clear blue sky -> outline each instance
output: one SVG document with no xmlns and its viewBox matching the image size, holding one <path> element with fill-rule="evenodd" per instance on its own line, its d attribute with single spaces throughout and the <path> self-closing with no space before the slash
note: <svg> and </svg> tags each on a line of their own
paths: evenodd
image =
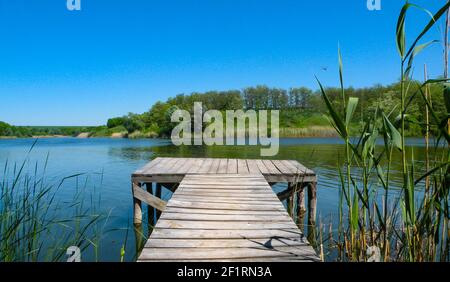
<svg viewBox="0 0 450 282">
<path fill-rule="evenodd" d="M 16 125 L 97 125 L 106 123 L 107 118 L 132 112 L 143 113 L 155 102 L 177 94 L 197 91 L 239 89 L 259 84 L 277 87 L 305 86 L 316 89 L 315 74 L 328 86 L 338 85 L 337 64 L 337 47 L 339 43 L 343 52 L 346 84 L 357 87 L 370 86 L 376 83 L 389 84 L 399 78 L 399 61 L 395 43 L 395 27 L 398 14 L 404 0 L 382 0 L 382 11 L 371 12 L 366 9 L 366 0 L 301 0 L 81 0 L 82 12 L 73 12 L 66 10 L 66 0 L 0 0 L 0 120 Z M 422 63 L 427 62 L 431 76 L 439 76 L 442 72 L 442 44 L 436 44 L 418 58 L 416 73 L 422 77 Z M 410 14 L 416 23 L 408 28 L 408 34 L 416 33 L 429 19 L 418 11 Z M 447 0 L 415 0 L 415 2 L 435 11 Z M 441 34 L 434 28 L 432 38 L 441 39 Z"/>
</svg>

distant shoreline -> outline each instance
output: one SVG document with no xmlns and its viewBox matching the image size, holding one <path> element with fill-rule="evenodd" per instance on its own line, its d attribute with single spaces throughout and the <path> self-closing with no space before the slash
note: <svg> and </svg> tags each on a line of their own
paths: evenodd
<svg viewBox="0 0 450 282">
<path fill-rule="evenodd" d="M 32 138 L 36 139 L 59 138 L 77 138 L 81 139 L 94 138 L 101 138 L 124 139 L 153 139 L 157 138 L 166 139 L 169 137 L 159 136 L 155 133 L 149 134 L 142 133 L 138 131 L 132 133 L 124 132 L 116 132 L 106 135 L 100 134 L 96 134 L 96 132 L 91 132 L 87 131 L 85 132 L 81 132 L 74 135 L 64 135 L 60 134 L 50 135 L 36 135 L 24 137 L 12 136 L 0 136 L 0 139 L 23 139 Z M 298 128 L 280 128 L 279 133 L 280 138 L 327 138 L 337 137 L 337 134 L 334 128 L 326 126 L 308 126 L 310 127 Z"/>
</svg>

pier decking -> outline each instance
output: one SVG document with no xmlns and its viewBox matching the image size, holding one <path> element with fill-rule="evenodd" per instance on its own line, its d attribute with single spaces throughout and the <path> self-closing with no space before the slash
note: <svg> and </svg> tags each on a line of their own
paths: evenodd
<svg viewBox="0 0 450 282">
<path fill-rule="evenodd" d="M 308 187 L 309 201 L 309 221 L 314 224 L 315 210 L 315 196 L 316 178 L 314 172 L 294 161 L 241 160 L 231 159 L 201 159 L 157 158 L 132 175 L 135 216 L 135 225 L 142 222 L 142 201 L 155 208 L 159 218 L 151 235 L 139 257 L 138 261 L 317 261 L 318 257 L 302 233 L 287 212 L 280 199 L 293 199 L 295 195 L 299 204 L 298 214 L 304 212 L 303 188 Z M 289 182 L 288 189 L 276 195 L 268 183 Z M 167 203 L 160 199 L 161 185 L 175 192 Z M 157 183 L 153 193 L 152 183 Z M 142 187 L 147 184 L 147 193 Z"/>
</svg>

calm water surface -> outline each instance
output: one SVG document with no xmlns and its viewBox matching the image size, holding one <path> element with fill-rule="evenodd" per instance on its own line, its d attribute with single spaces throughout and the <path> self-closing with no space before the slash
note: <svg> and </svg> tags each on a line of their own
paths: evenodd
<svg viewBox="0 0 450 282">
<path fill-rule="evenodd" d="M 70 200 L 75 192 L 76 187 L 85 186 L 85 194 L 94 194 L 99 209 L 110 216 L 104 226 L 105 231 L 99 250 L 99 259 L 105 261 L 118 261 L 120 257 L 120 249 L 126 240 L 126 260 L 133 260 L 136 254 L 135 235 L 132 227 L 132 199 L 130 187 L 130 176 L 132 172 L 144 165 L 150 160 L 159 156 L 198 157 L 259 158 L 259 148 L 246 146 L 196 147 L 174 147 L 169 140 L 150 139 L 140 140 L 118 139 L 92 139 L 57 138 L 53 139 L 40 139 L 29 155 L 26 169 L 30 172 L 34 171 L 36 163 L 42 168 L 48 155 L 49 159 L 45 174 L 47 183 L 57 184 L 64 178 L 79 173 L 83 173 L 80 177 L 70 179 L 63 184 L 58 193 L 58 199 L 62 202 Z M 338 180 L 337 168 L 339 156 L 343 156 L 343 146 L 339 139 L 327 138 L 306 138 L 302 139 L 282 139 L 279 155 L 275 159 L 295 159 L 317 172 L 319 178 L 318 189 L 318 214 L 324 221 L 332 219 L 337 211 L 339 185 Z M 2 168 L 8 161 L 11 172 L 13 163 L 22 163 L 34 141 L 30 139 L 0 140 L 0 164 Z M 408 143 L 414 154 L 417 168 L 423 166 L 424 147 L 422 139 L 409 139 Z M 83 256 L 83 260 L 95 260 L 92 252 L 87 251 Z M 278 192 L 286 187 L 282 183 L 273 188 Z M 168 199 L 171 194 L 167 191 L 163 191 L 163 198 Z M 0 173 L 1 178 L 5 177 L 2 169 Z M 394 169 L 400 168 L 394 164 Z"/>
</svg>

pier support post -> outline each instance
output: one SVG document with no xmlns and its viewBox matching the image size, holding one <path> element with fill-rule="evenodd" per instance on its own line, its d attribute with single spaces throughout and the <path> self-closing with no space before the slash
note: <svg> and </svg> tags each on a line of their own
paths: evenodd
<svg viewBox="0 0 450 282">
<path fill-rule="evenodd" d="M 309 208 L 308 217 L 308 224 L 311 225 L 315 225 L 316 220 L 316 216 L 317 196 L 317 182 L 315 181 L 316 182 L 311 182 L 308 186 L 308 210 Z"/>
<path fill-rule="evenodd" d="M 132 181 L 132 191 L 134 207 L 134 212 L 133 210 L 134 216 L 134 225 L 141 225 L 142 223 L 142 205 L 141 200 L 140 200 L 135 197 L 134 196 L 134 190 L 133 185 L 136 185 L 140 187 L 142 186 L 141 183 L 139 183 Z"/>
<path fill-rule="evenodd" d="M 153 228 L 153 227 L 155 224 L 155 208 L 149 205 L 147 205 L 148 213 L 148 222 L 149 228 Z M 146 188 L 148 193 L 153 195 L 153 183 L 149 182 L 151 183 L 146 183 Z"/>
<path fill-rule="evenodd" d="M 155 196 L 159 198 L 160 199 L 161 199 L 162 193 L 162 185 L 160 183 L 156 183 L 156 187 Z M 156 211 L 156 220 L 158 220 L 161 214 L 161 211 L 157 210 Z"/>
<path fill-rule="evenodd" d="M 298 191 L 297 194 L 297 203 L 296 201 L 297 209 L 297 220 L 298 222 L 302 222 L 306 213 L 305 196 L 305 189 L 303 185 Z"/>
<path fill-rule="evenodd" d="M 135 248 L 136 254 L 140 254 L 139 253 L 143 248 L 145 244 L 145 239 L 143 235 L 143 226 L 139 224 L 140 225 L 134 225 L 133 232 L 134 230 L 135 242 Z"/>
<path fill-rule="evenodd" d="M 288 186 L 286 190 L 289 193 L 287 197 L 287 211 L 289 215 L 293 218 L 294 218 L 294 207 L 293 202 L 294 204 L 293 198 L 294 200 L 294 194 L 293 190 L 294 188 L 293 183 L 289 182 L 288 181 Z"/>
</svg>

